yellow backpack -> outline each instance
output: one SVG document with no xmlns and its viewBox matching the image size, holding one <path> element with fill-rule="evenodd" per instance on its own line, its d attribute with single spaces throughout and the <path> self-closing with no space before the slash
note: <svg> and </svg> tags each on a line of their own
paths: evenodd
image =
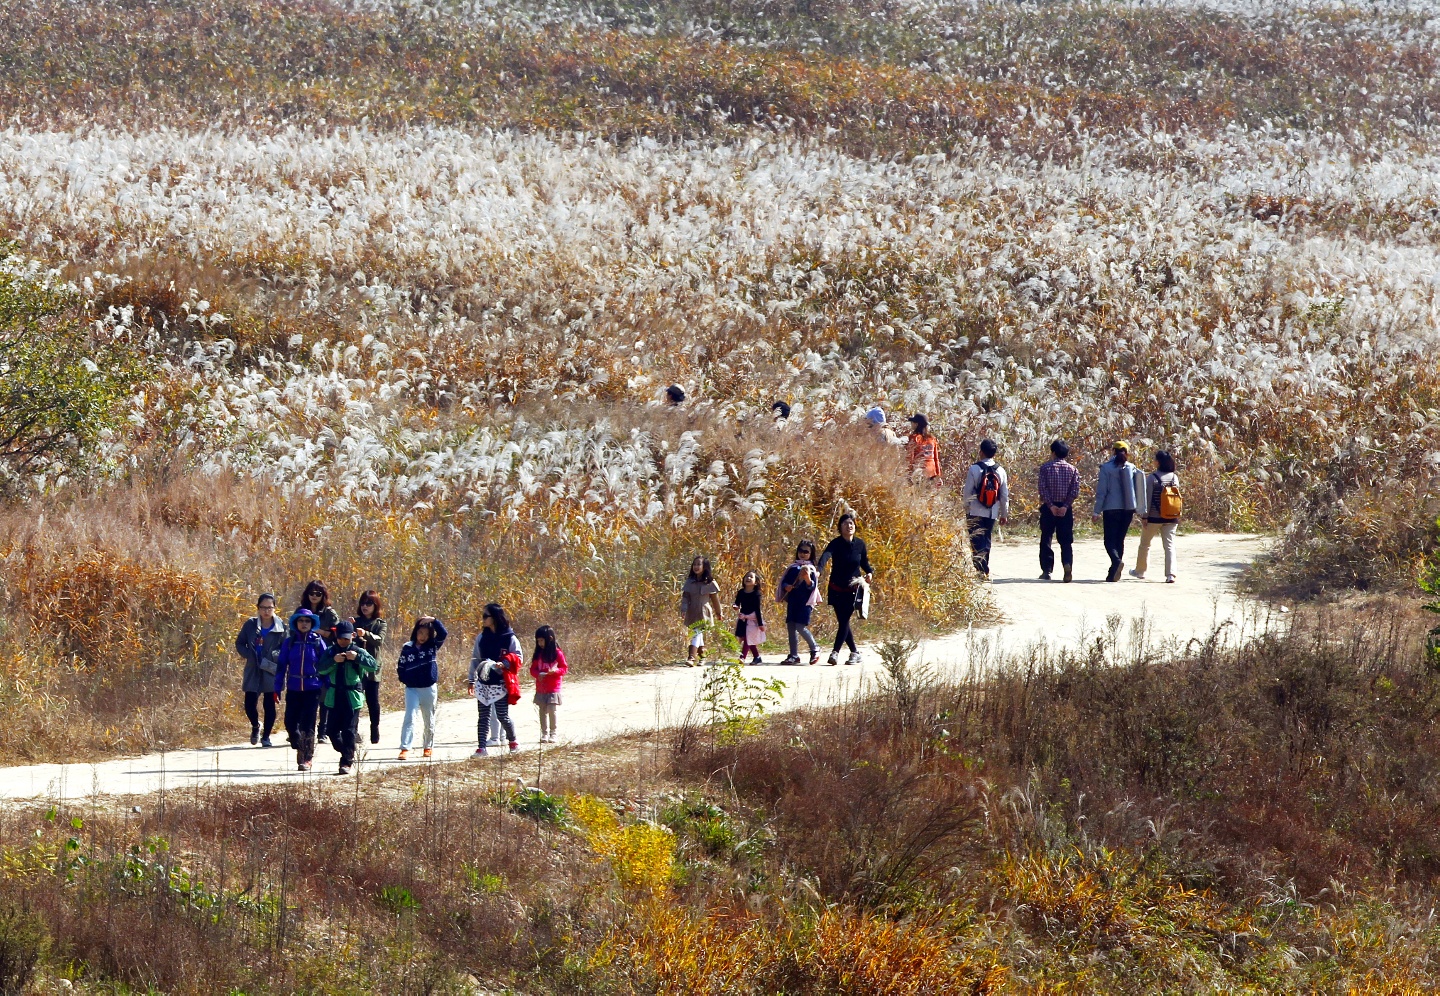
<svg viewBox="0 0 1440 996">
<path fill-rule="evenodd" d="M 1159 475 L 1155 477 L 1156 483 L 1160 488 L 1158 505 L 1160 519 L 1179 519 L 1183 511 L 1183 500 L 1179 488 L 1178 483 L 1162 484 Z"/>
</svg>

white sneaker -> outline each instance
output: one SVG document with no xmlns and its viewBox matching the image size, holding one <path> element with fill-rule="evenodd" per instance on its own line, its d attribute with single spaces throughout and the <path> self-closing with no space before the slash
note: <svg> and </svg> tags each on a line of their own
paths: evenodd
<svg viewBox="0 0 1440 996">
<path fill-rule="evenodd" d="M 1170 575 L 1166 577 L 1166 582 L 1171 584 L 1176 583 L 1176 579 L 1175 575 Z"/>
<path fill-rule="evenodd" d="M 1137 579 L 1144 580 L 1145 578 L 1145 574 L 1134 569 L 1129 570 L 1129 575 Z"/>
<path fill-rule="evenodd" d="M 850 654 L 846 662 L 847 665 L 857 665 L 861 664 L 861 656 L 857 653 Z"/>
</svg>

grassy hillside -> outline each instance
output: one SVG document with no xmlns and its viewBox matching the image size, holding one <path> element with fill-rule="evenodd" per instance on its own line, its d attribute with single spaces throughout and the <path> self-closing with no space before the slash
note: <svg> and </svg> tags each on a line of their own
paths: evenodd
<svg viewBox="0 0 1440 996">
<path fill-rule="evenodd" d="M 71 978 L 80 992 L 451 992 L 821 994 L 1225 992 L 1419 994 L 1438 984 L 1432 910 L 1440 848 L 1434 812 L 1436 675 L 1413 613 L 1381 603 L 1337 615 L 1308 614 L 1290 631 L 1242 648 L 1116 654 L 1101 641 L 1089 654 L 1003 661 L 995 678 L 941 687 L 902 667 L 884 695 L 778 717 L 745 733 L 703 722 L 653 738 L 470 769 L 436 766 L 327 786 L 201 790 L 148 799 L 139 813 L 97 804 L 0 813 L 0 957 L 49 944 L 39 978 Z"/>
</svg>

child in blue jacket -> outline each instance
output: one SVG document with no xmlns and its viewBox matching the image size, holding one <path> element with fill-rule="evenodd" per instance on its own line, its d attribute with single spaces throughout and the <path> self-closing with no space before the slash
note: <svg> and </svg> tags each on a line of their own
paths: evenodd
<svg viewBox="0 0 1440 996">
<path fill-rule="evenodd" d="M 316 631 L 318 616 L 307 609 L 301 609 L 292 615 L 289 625 L 290 632 L 277 651 L 277 670 L 274 681 L 276 692 L 285 695 L 284 721 L 291 745 L 297 752 L 299 771 L 310 770 L 315 749 L 316 729 L 322 684 L 316 665 L 326 650 L 326 644 Z"/>
</svg>

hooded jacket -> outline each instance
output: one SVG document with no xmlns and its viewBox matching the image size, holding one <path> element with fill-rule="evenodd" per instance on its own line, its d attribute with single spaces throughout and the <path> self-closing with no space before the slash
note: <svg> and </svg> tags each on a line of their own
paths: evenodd
<svg viewBox="0 0 1440 996">
<path fill-rule="evenodd" d="M 379 662 L 352 640 L 350 647 L 331 646 L 322 654 L 317 665 L 317 672 L 327 680 L 322 703 L 327 709 L 335 709 L 338 701 L 346 701 L 350 710 L 359 711 L 365 704 L 362 678 L 375 676 L 379 670 Z M 358 655 L 354 660 L 338 661 L 336 655 L 353 651 Z"/>
<path fill-rule="evenodd" d="M 247 620 L 237 636 L 235 644 L 236 651 L 245 661 L 242 683 L 242 691 L 250 693 L 269 694 L 275 692 L 275 675 L 261 666 L 262 658 L 278 669 L 276 662 L 278 651 L 287 634 L 286 622 L 278 616 L 273 617 L 272 628 L 263 634 L 259 617 L 255 616 Z"/>
<path fill-rule="evenodd" d="M 412 630 L 412 640 L 403 645 L 397 663 L 397 676 L 404 686 L 417 688 L 428 688 L 438 683 L 438 672 L 437 653 L 448 637 L 448 633 L 440 619 L 435 619 L 430 625 L 431 637 L 424 645 L 416 645 Z"/>
<path fill-rule="evenodd" d="M 535 679 L 535 693 L 540 694 L 552 694 L 561 692 L 562 680 L 569 669 L 563 650 L 556 646 L 556 660 L 553 664 L 534 659 L 530 666 L 530 672 Z"/>
<path fill-rule="evenodd" d="M 302 637 L 296 629 L 296 620 L 308 617 L 314 624 L 316 616 L 307 610 L 301 609 L 294 613 L 289 620 L 289 632 L 277 651 L 278 670 L 275 679 L 275 690 L 285 692 L 317 691 L 323 686 L 316 666 L 326 650 L 326 645 L 314 627 Z"/>
</svg>

